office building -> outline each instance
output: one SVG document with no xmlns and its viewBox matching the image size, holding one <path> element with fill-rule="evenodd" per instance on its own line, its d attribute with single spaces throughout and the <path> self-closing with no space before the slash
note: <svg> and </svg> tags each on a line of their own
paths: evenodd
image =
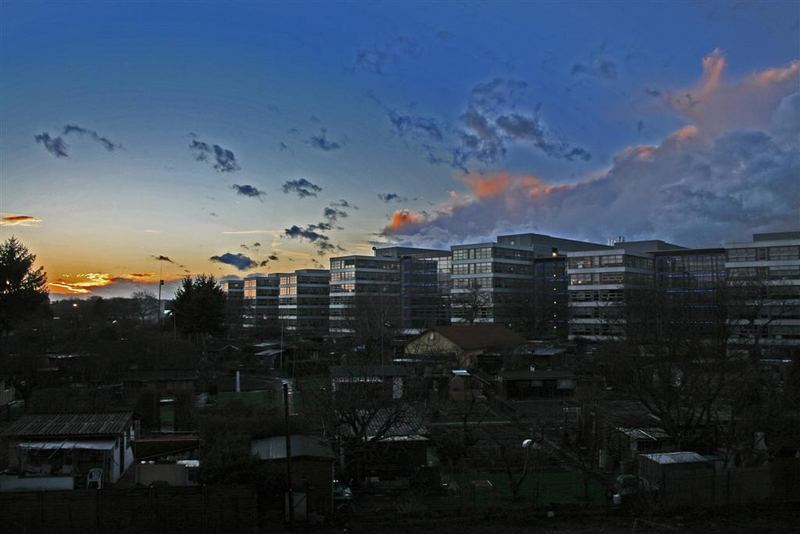
<svg viewBox="0 0 800 534">
<path fill-rule="evenodd" d="M 278 294 L 279 274 L 255 274 L 245 277 L 244 282 L 243 322 L 244 327 L 258 330 L 273 329 L 277 327 L 278 315 Z"/>
<path fill-rule="evenodd" d="M 724 244 L 727 286 L 734 300 L 729 307 L 730 313 L 732 342 L 764 353 L 783 354 L 787 348 L 800 346 L 800 231 L 754 234 L 751 242 Z"/>
<path fill-rule="evenodd" d="M 655 252 L 672 252 L 684 248 L 661 241 L 650 240 L 629 242 L 619 241 L 612 247 L 605 247 L 601 249 L 567 253 L 567 274 L 569 278 L 569 339 L 581 338 L 598 341 L 615 339 L 625 336 L 625 317 L 624 308 L 627 295 L 633 290 L 655 287 Z"/>
<path fill-rule="evenodd" d="M 291 273 L 283 273 L 279 275 L 278 318 L 286 332 L 303 336 L 319 336 L 328 334 L 329 322 L 329 287 L 330 271 L 322 269 L 301 269 Z"/>
<path fill-rule="evenodd" d="M 447 319 L 446 299 L 448 294 L 443 286 L 449 281 L 450 257 L 449 251 L 403 247 L 374 248 L 374 256 L 355 255 L 331 258 L 330 283 L 330 332 L 335 335 L 351 334 L 360 328 L 367 328 L 374 323 L 380 328 L 393 329 L 423 328 L 445 323 Z"/>
<path fill-rule="evenodd" d="M 453 324 L 494 323 L 504 324 L 526 335 L 542 335 L 546 329 L 548 335 L 563 333 L 563 325 L 560 333 L 556 324 L 565 318 L 567 309 L 565 294 L 567 285 L 564 270 L 564 254 L 569 251 L 588 250 L 602 248 L 599 244 L 552 237 L 541 234 L 526 233 L 498 236 L 496 243 L 487 243 L 456 245 L 452 247 L 451 320 Z"/>
</svg>

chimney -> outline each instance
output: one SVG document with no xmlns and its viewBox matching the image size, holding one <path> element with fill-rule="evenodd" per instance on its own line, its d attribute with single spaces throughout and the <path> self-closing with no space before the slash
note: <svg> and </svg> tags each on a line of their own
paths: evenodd
<svg viewBox="0 0 800 534">
<path fill-rule="evenodd" d="M 235 380 L 235 390 L 238 394 L 240 391 L 240 371 L 238 370 L 236 371 Z"/>
</svg>

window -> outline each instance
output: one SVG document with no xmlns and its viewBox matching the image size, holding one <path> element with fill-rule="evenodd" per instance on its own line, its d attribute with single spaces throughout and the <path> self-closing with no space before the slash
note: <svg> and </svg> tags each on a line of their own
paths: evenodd
<svg viewBox="0 0 800 534">
<path fill-rule="evenodd" d="M 739 249 L 730 249 L 727 253 L 729 262 L 737 262 L 756 261 L 756 248 L 741 248 Z"/>
<path fill-rule="evenodd" d="M 783 247 L 773 247 L 768 249 L 769 253 L 769 260 L 796 260 L 800 258 L 800 247 L 796 246 L 787 246 Z"/>
</svg>

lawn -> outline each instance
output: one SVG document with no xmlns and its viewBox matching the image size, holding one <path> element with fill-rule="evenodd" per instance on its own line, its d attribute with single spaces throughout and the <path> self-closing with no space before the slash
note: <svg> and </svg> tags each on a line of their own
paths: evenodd
<svg viewBox="0 0 800 534">
<path fill-rule="evenodd" d="M 546 505 L 551 503 L 562 504 L 574 504 L 585 503 L 584 496 L 584 483 L 580 473 L 562 470 L 537 470 L 529 472 L 519 491 L 520 501 L 541 505 Z M 470 471 L 456 478 L 465 499 L 475 499 L 476 506 L 487 505 L 511 498 L 512 494 L 506 473 L 501 471 Z M 588 491 L 588 504 L 597 505 L 605 505 L 606 497 L 605 490 L 596 480 L 590 480 Z M 475 480 L 490 480 L 492 488 L 477 488 L 473 494 L 471 482 Z"/>
</svg>

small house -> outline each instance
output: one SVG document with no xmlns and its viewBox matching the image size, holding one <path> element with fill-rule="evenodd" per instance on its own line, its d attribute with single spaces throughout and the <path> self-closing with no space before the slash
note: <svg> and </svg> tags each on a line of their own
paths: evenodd
<svg viewBox="0 0 800 534">
<path fill-rule="evenodd" d="M 577 381 L 573 372 L 565 370 L 527 370 L 503 371 L 499 376 L 501 395 L 508 400 L 522 400 L 543 399 L 570 398 L 575 395 Z"/>
<path fill-rule="evenodd" d="M 476 324 L 461 326 L 442 326 L 427 330 L 409 342 L 405 348 L 405 354 L 418 356 L 451 354 L 456 356 L 460 368 L 474 368 L 479 366 L 483 360 L 500 360 L 504 354 L 509 354 L 519 347 L 525 344 L 526 340 L 521 336 L 505 326 L 498 324 Z"/>
<path fill-rule="evenodd" d="M 70 489 L 81 487 L 100 487 L 116 483 L 133 463 L 135 434 L 133 414 L 129 412 L 115 413 L 74 413 L 25 415 L 7 427 L 2 434 L 8 445 L 10 473 L 0 477 L 0 491 Z"/>
<path fill-rule="evenodd" d="M 295 498 L 295 515 L 305 518 L 312 513 L 328 516 L 333 510 L 333 486 L 336 455 L 325 441 L 314 436 L 302 435 L 291 435 L 292 488 Z M 284 481 L 281 489 L 285 488 L 287 452 L 285 436 L 275 436 L 268 438 L 253 440 L 251 444 L 251 454 L 261 461 L 269 474 L 273 476 L 274 480 Z"/>
</svg>

